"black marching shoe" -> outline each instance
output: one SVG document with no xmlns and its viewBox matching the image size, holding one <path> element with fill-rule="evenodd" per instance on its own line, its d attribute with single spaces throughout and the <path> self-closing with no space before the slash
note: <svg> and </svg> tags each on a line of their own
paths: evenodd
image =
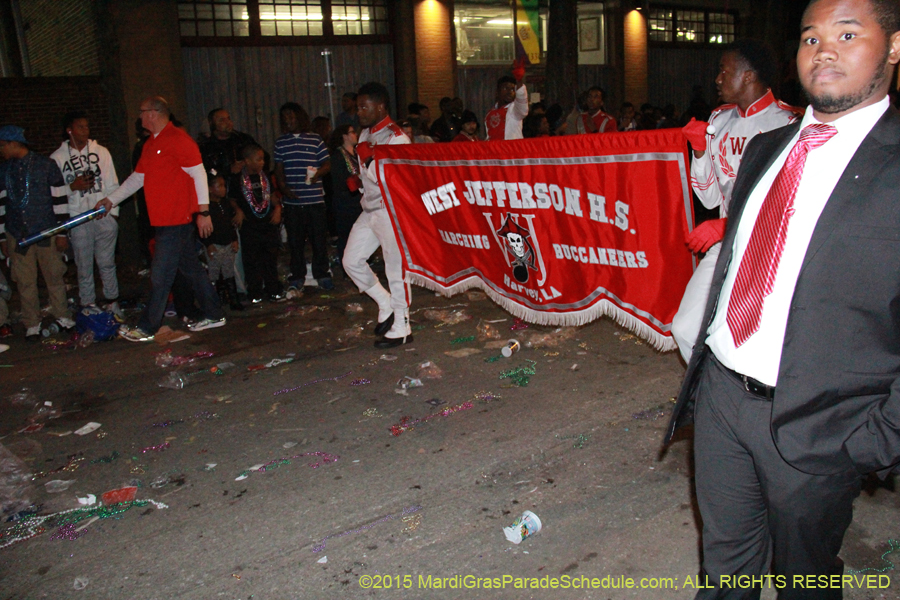
<svg viewBox="0 0 900 600">
<path fill-rule="evenodd" d="M 394 322 L 394 314 L 392 313 L 385 321 L 377 323 L 374 332 L 377 336 L 382 336 L 389 331 L 392 326 Z"/>
<path fill-rule="evenodd" d="M 411 334 L 398 338 L 392 338 L 384 337 L 379 340 L 375 341 L 374 346 L 379 349 L 388 349 L 397 347 L 407 343 L 413 343 L 413 337 Z"/>
</svg>

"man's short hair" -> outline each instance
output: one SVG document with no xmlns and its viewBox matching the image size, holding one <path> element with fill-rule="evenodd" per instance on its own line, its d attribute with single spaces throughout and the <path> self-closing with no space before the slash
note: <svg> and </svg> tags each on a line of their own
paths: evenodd
<svg viewBox="0 0 900 600">
<path fill-rule="evenodd" d="M 357 93 L 351 92 L 347 92 L 343 94 L 342 98 L 346 98 L 351 100 L 355 102 L 357 99 Z"/>
<path fill-rule="evenodd" d="M 591 86 L 588 90 L 587 89 L 588 93 L 595 91 L 596 91 L 600 92 L 604 100 L 606 99 L 606 95 L 605 91 L 602 87 L 598 86 L 594 85 L 596 86 Z"/>
<path fill-rule="evenodd" d="M 516 81 L 512 76 L 506 75 L 499 78 L 497 82 L 497 87 L 498 89 L 503 85 L 507 83 L 511 83 L 515 85 Z"/>
<path fill-rule="evenodd" d="M 422 109 L 427 109 L 427 106 L 423 104 L 417 102 L 413 102 L 408 105 L 408 114 L 420 115 Z"/>
<path fill-rule="evenodd" d="M 147 100 L 151 107 L 153 109 L 159 112 L 161 115 L 171 119 L 172 116 L 170 108 L 167 101 L 161 96 L 153 96 Z"/>
<path fill-rule="evenodd" d="M 387 106 L 390 100 L 388 90 L 383 84 L 376 82 L 368 82 L 359 88 L 358 95 L 366 95 L 371 100 L 377 104 L 383 104 Z"/>
<path fill-rule="evenodd" d="M 770 88 L 775 80 L 778 68 L 774 54 L 767 43 L 755 39 L 745 38 L 736 40 L 725 47 L 725 52 L 733 52 L 746 69 L 754 72 L 761 84 Z"/>
<path fill-rule="evenodd" d="M 869 0 L 871 6 L 875 15 L 876 20 L 887 36 L 889 36 L 900 30 L 900 3 L 896 0 Z M 814 4 L 820 0 L 812 0 L 805 9 L 804 16 Z"/>
<path fill-rule="evenodd" d="M 79 110 L 75 110 L 66 113 L 62 119 L 63 135 L 64 139 L 68 139 L 68 135 L 67 131 L 77 119 L 88 119 L 88 116 L 86 112 Z"/>
<path fill-rule="evenodd" d="M 213 127 L 214 115 L 218 112 L 225 110 L 223 107 L 218 107 L 209 111 L 207 117 L 210 128 L 212 131 Z"/>
<path fill-rule="evenodd" d="M 265 153 L 264 149 L 258 144 L 252 142 L 247 144 L 242 148 L 241 153 L 242 158 L 246 160 L 255 154 L 262 151 L 264 155 Z"/>
<path fill-rule="evenodd" d="M 278 113 L 280 114 L 286 111 L 293 112 L 296 116 L 298 120 L 298 127 L 301 132 L 307 132 L 310 128 L 310 119 L 308 114 L 302 106 L 295 102 L 287 102 L 281 106 Z"/>
</svg>

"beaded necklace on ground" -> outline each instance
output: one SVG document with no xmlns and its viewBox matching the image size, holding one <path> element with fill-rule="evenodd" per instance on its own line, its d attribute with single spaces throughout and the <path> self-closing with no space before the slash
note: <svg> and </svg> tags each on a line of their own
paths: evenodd
<svg viewBox="0 0 900 600">
<path fill-rule="evenodd" d="M 262 200 L 257 202 L 256 197 L 253 193 L 252 184 L 249 173 L 245 167 L 241 173 L 241 187 L 244 198 L 253 211 L 255 216 L 259 218 L 264 218 L 268 213 L 271 205 L 270 200 L 271 193 L 269 180 L 263 171 L 259 172 Z"/>
</svg>

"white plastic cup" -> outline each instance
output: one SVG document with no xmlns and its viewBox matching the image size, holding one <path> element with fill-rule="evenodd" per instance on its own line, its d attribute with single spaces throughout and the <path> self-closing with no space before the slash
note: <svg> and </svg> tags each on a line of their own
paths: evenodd
<svg viewBox="0 0 900 600">
<path fill-rule="evenodd" d="M 501 350 L 502 355 L 507 358 L 511 357 L 515 353 L 519 351 L 521 347 L 520 343 L 516 339 L 511 339 Z"/>
<path fill-rule="evenodd" d="M 318 170 L 316 167 L 308 166 L 306 168 L 306 177 L 305 182 L 308 186 L 312 184 L 312 179 L 316 174 Z"/>
<path fill-rule="evenodd" d="M 537 515 L 530 511 L 525 510 L 521 516 L 514 521 L 512 525 L 503 529 L 507 540 L 515 544 L 519 544 L 528 537 L 537 533 L 542 529 L 542 524 Z"/>
</svg>

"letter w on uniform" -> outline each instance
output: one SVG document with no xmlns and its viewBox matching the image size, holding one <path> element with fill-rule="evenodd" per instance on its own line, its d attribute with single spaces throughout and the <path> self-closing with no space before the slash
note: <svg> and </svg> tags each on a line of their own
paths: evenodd
<svg viewBox="0 0 900 600">
<path fill-rule="evenodd" d="M 732 155 L 742 155 L 743 149 L 746 142 L 747 137 L 741 137 L 739 138 L 735 137 L 730 138 L 731 143 Z"/>
</svg>

